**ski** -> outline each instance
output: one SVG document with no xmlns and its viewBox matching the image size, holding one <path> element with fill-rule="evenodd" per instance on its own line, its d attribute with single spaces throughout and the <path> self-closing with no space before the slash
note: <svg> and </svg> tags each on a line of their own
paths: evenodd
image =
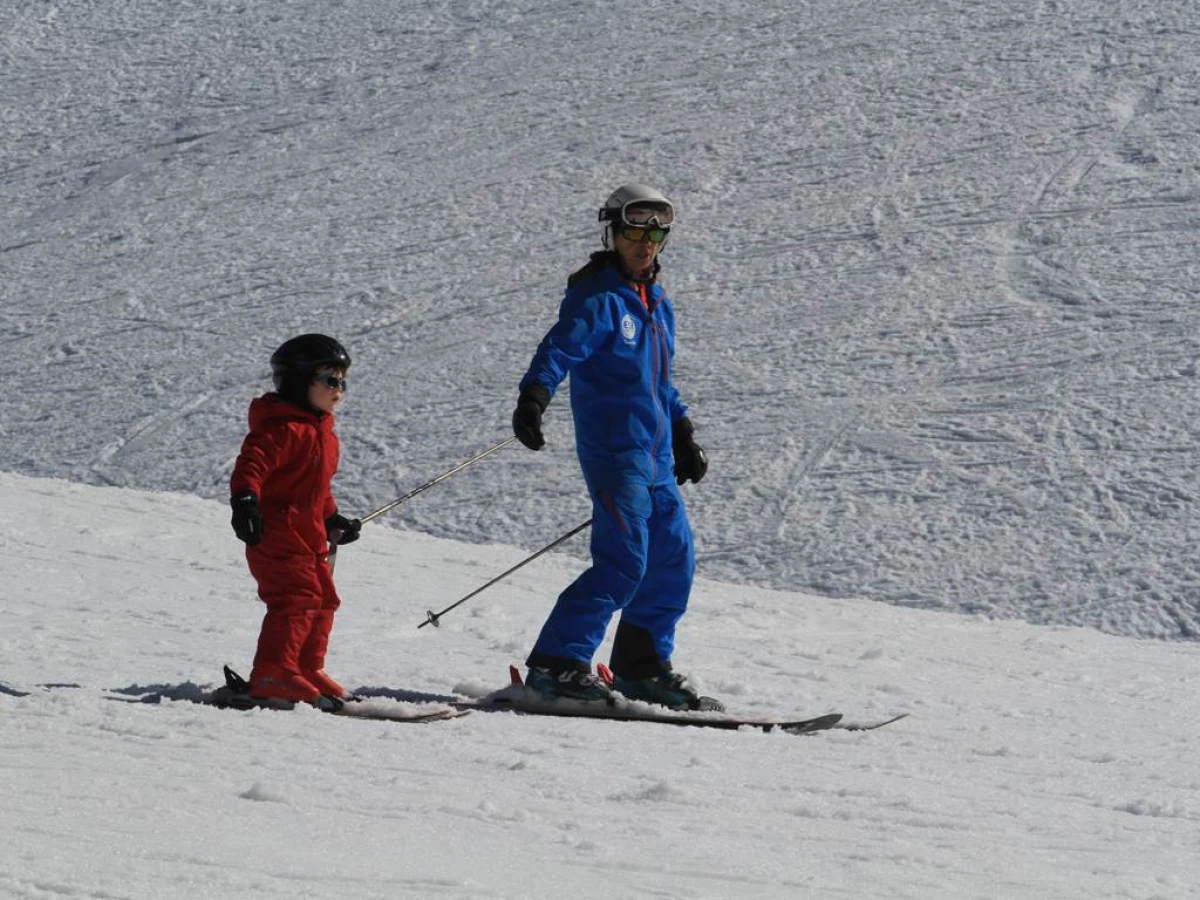
<svg viewBox="0 0 1200 900">
<path fill-rule="evenodd" d="M 131 696 L 107 695 L 107 699 L 130 703 L 160 704 L 166 701 L 184 701 L 215 708 L 248 711 L 259 709 L 281 711 L 294 710 L 298 704 L 292 701 L 258 698 L 250 696 L 248 682 L 227 665 L 224 670 L 226 683 L 213 691 L 193 690 L 157 690 Z M 327 699 L 324 705 L 315 705 L 317 709 L 330 715 L 347 718 L 415 724 L 460 718 L 469 714 L 470 710 L 442 704 L 408 704 L 385 698 L 357 698 L 334 702 Z M 434 706 L 423 710 L 421 706 Z"/>
<path fill-rule="evenodd" d="M 600 719 L 618 721 L 733 730 L 745 728 L 768 732 L 776 731 L 793 734 L 810 734 L 831 729 L 870 730 L 900 719 L 902 715 L 884 722 L 842 723 L 843 714 L 831 713 L 815 717 L 793 718 L 762 716 L 745 716 L 724 712 L 681 710 L 670 710 L 643 702 L 627 700 L 618 694 L 609 700 L 599 701 L 574 700 L 569 698 L 547 698 L 525 687 L 518 669 L 510 666 L 510 685 L 476 701 L 462 704 L 462 708 L 472 708 L 509 711 L 517 714 Z"/>
<path fill-rule="evenodd" d="M 22 698 L 32 696 L 34 692 L 30 690 L 24 690 L 11 686 L 5 682 L 0 682 L 0 696 L 8 696 L 16 698 Z M 61 689 L 77 689 L 82 687 L 78 683 L 55 682 L 39 683 L 33 686 L 40 692 Z"/>
<path fill-rule="evenodd" d="M 507 688 L 490 697 L 488 702 L 498 709 L 507 709 L 521 715 L 531 715 L 601 719 L 605 720 L 733 730 L 749 728 L 766 732 L 779 731 L 795 734 L 813 733 L 835 727 L 840 721 L 843 715 L 834 713 L 807 719 L 779 719 L 756 717 L 746 717 L 714 712 L 657 710 L 648 704 L 631 701 L 617 701 L 611 705 L 601 701 L 575 701 L 565 698 L 550 701 L 523 687 L 519 689 Z"/>
<path fill-rule="evenodd" d="M 409 703 L 386 696 L 358 697 L 337 709 L 323 710 L 332 716 L 409 723 L 441 721 L 465 716 L 473 710 L 531 715 L 603 719 L 731 730 L 746 728 L 762 731 L 807 734 L 831 730 L 862 732 L 880 729 L 908 717 L 907 712 L 875 721 L 846 720 L 840 712 L 808 718 L 748 716 L 712 711 L 671 710 L 617 696 L 612 701 L 580 701 L 563 698 L 548 699 L 525 687 L 517 667 L 510 667 L 511 686 L 475 700 L 417 694 Z M 281 710 L 295 709 L 296 703 L 252 698 L 245 680 L 226 666 L 226 684 L 212 691 L 192 683 L 174 686 L 134 687 L 106 691 L 102 696 L 106 700 L 137 704 L 159 704 L 169 701 L 183 701 L 216 708 L 248 711 L 258 709 Z M 65 688 L 83 688 L 76 683 L 47 683 L 34 685 L 32 690 L 0 682 L 0 696 L 23 698 L 36 693 Z"/>
<path fill-rule="evenodd" d="M 317 706 L 320 711 L 336 717 L 404 723 L 424 723 L 459 718 L 469 714 L 470 710 L 448 707 L 440 707 L 430 710 L 419 710 L 392 700 L 381 698 L 353 698 L 334 708 Z M 298 704 L 294 702 L 253 698 L 245 694 L 235 694 L 222 687 L 206 695 L 188 699 L 193 702 L 222 709 L 245 711 L 260 709 L 282 711 L 294 710 Z M 138 702 L 151 702 L 146 699 Z"/>
<path fill-rule="evenodd" d="M 440 721 L 463 717 L 471 711 L 444 705 L 433 709 L 421 709 L 384 698 L 362 698 L 353 696 L 345 701 L 322 697 L 315 707 L 326 713 L 335 716 L 360 719 L 409 723 L 418 723 Z M 252 697 L 249 692 L 249 683 L 227 665 L 224 669 L 226 684 L 208 695 L 207 705 L 244 710 L 258 708 L 284 710 L 293 709 L 296 704 L 290 701 L 266 700 Z"/>
</svg>

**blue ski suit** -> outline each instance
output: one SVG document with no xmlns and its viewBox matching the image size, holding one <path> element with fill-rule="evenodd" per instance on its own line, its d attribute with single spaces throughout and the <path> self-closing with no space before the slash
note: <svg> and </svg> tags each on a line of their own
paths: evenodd
<svg viewBox="0 0 1200 900">
<path fill-rule="evenodd" d="M 569 374 L 578 459 L 593 503 L 592 566 L 561 593 L 536 642 L 530 665 L 550 660 L 589 668 L 614 613 L 622 611 L 622 627 L 634 626 L 647 637 L 662 668 L 669 668 L 676 626 L 686 609 L 695 570 L 693 539 L 683 501 L 673 475 L 672 425 L 688 413 L 671 381 L 670 368 L 674 352 L 675 327 L 673 310 L 663 288 L 655 282 L 635 286 L 625 279 L 615 262 L 601 256 L 571 279 L 561 305 L 558 321 L 543 338 L 521 383 L 521 389 L 540 383 L 551 395 Z M 644 678 L 646 673 L 621 673 L 615 646 L 612 668 L 620 674 Z"/>
</svg>

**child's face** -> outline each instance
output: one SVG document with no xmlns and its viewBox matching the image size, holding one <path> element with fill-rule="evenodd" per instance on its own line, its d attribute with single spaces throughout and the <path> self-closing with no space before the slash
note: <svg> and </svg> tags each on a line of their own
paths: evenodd
<svg viewBox="0 0 1200 900">
<path fill-rule="evenodd" d="M 308 397 L 309 403 L 314 407 L 324 413 L 332 413 L 337 405 L 342 399 L 346 390 L 345 370 L 329 366 L 322 366 L 317 369 L 309 386 Z"/>
</svg>

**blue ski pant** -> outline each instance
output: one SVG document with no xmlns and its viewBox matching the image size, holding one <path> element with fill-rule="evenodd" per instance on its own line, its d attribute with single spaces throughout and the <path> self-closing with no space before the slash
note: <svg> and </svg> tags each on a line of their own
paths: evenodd
<svg viewBox="0 0 1200 900">
<path fill-rule="evenodd" d="M 613 489 L 592 489 L 593 517 L 591 540 L 592 566 L 562 592 L 534 644 L 534 654 L 590 665 L 615 612 L 622 611 L 622 624 L 637 626 L 649 634 L 660 661 L 670 663 L 676 626 L 686 609 L 695 571 L 695 556 L 693 538 L 680 490 L 673 482 L 653 486 L 625 483 Z"/>
</svg>

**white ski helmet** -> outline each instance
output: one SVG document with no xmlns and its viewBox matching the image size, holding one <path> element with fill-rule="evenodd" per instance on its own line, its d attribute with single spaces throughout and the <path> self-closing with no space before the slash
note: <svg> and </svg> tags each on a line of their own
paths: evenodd
<svg viewBox="0 0 1200 900">
<path fill-rule="evenodd" d="M 611 246 L 615 228 L 623 226 L 654 226 L 669 230 L 675 220 L 674 204 L 658 190 L 642 184 L 626 184 L 615 190 L 600 209 L 598 219 L 604 224 L 603 241 L 606 248 Z"/>
</svg>

